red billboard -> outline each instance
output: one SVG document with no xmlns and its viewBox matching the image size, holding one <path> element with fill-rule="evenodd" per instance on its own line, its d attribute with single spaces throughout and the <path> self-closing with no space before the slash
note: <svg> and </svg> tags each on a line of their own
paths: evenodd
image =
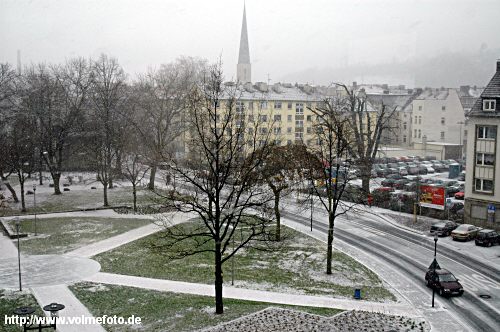
<svg viewBox="0 0 500 332">
<path fill-rule="evenodd" d="M 445 197 L 445 187 L 440 187 L 428 185 L 420 185 L 420 205 L 423 207 L 427 207 L 441 210 L 445 210 L 446 195 Z"/>
</svg>

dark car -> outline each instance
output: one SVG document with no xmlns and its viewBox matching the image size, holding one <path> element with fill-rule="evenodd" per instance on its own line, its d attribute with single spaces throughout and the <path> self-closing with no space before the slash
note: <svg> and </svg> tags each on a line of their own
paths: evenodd
<svg viewBox="0 0 500 332">
<path fill-rule="evenodd" d="M 396 180 L 391 178 L 387 178 L 381 181 L 381 185 L 384 187 L 393 187 Z"/>
<path fill-rule="evenodd" d="M 484 229 L 479 231 L 477 235 L 475 240 L 475 244 L 481 246 L 488 246 L 488 247 L 496 244 L 500 244 L 500 235 L 494 230 L 488 229 Z"/>
<path fill-rule="evenodd" d="M 399 174 L 391 174 L 387 176 L 387 179 L 391 179 L 398 180 L 403 179 L 403 176 Z"/>
<path fill-rule="evenodd" d="M 432 225 L 430 229 L 430 233 L 432 234 L 436 234 L 439 236 L 446 236 L 450 235 L 453 230 L 458 226 L 455 222 L 449 221 L 445 222 L 439 222 Z"/>
<path fill-rule="evenodd" d="M 394 182 L 393 187 L 397 189 L 403 189 L 405 184 L 409 183 L 411 181 L 407 179 L 399 179 Z"/>
<path fill-rule="evenodd" d="M 447 296 L 456 295 L 461 296 L 464 292 L 463 286 L 459 282 L 459 281 L 452 273 L 445 269 L 429 269 L 425 276 L 425 281 L 427 286 L 434 289 L 442 296 Z"/>
<path fill-rule="evenodd" d="M 419 174 L 423 175 L 428 174 L 428 169 L 427 167 L 423 165 L 421 165 L 417 166 L 417 167 Z"/>
<path fill-rule="evenodd" d="M 457 179 L 459 181 L 465 181 L 465 177 L 466 175 L 465 171 L 462 171 L 459 175 Z"/>
</svg>

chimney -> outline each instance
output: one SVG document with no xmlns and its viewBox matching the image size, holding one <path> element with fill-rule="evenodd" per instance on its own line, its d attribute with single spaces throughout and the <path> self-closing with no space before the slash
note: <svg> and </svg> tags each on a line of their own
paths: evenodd
<svg viewBox="0 0 500 332">
<path fill-rule="evenodd" d="M 467 95 L 469 94 L 470 86 L 466 85 L 464 86 L 460 86 L 460 92 L 462 92 L 462 93 Z"/>
<path fill-rule="evenodd" d="M 357 87 L 357 83 L 355 80 L 352 84 L 353 88 L 356 89 Z"/>
</svg>

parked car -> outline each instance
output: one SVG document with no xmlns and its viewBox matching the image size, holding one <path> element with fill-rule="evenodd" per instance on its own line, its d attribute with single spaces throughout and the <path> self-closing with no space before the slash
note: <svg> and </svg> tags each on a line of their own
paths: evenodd
<svg viewBox="0 0 500 332">
<path fill-rule="evenodd" d="M 475 244 L 481 246 L 488 246 L 488 247 L 496 244 L 500 244 L 500 235 L 494 230 L 488 229 L 484 229 L 479 231 L 477 235 L 475 240 Z"/>
<path fill-rule="evenodd" d="M 406 167 L 399 167 L 399 174 L 403 176 L 404 176 L 408 175 L 408 171 L 407 171 Z"/>
<path fill-rule="evenodd" d="M 467 224 L 462 224 L 452 231 L 451 235 L 454 241 L 455 240 L 464 240 L 466 241 L 474 239 L 480 229 L 477 227 L 473 225 Z"/>
<path fill-rule="evenodd" d="M 406 184 L 410 182 L 410 180 L 406 179 L 399 179 L 394 182 L 393 187 L 397 189 L 403 189 Z"/>
<path fill-rule="evenodd" d="M 464 292 L 463 286 L 459 282 L 459 281 L 452 273 L 445 269 L 429 269 L 425 276 L 425 282 L 428 287 L 436 289 L 439 295 L 443 296 L 447 296 L 456 295 L 461 296 Z"/>
<path fill-rule="evenodd" d="M 432 225 L 430 229 L 430 233 L 432 234 L 436 234 L 439 236 L 446 236 L 450 235 L 453 230 L 457 228 L 458 225 L 455 222 L 451 221 L 447 221 L 445 222 L 438 222 Z"/>
<path fill-rule="evenodd" d="M 455 196 L 454 194 L 455 199 L 464 200 L 464 192 L 462 191 L 458 191 L 460 192 L 455 193 Z"/>
<path fill-rule="evenodd" d="M 417 190 L 417 183 L 415 182 L 410 182 L 406 184 L 405 184 L 403 189 L 406 191 L 412 192 L 416 192 Z"/>
<path fill-rule="evenodd" d="M 435 173 L 436 170 L 432 166 L 425 164 L 426 170 L 427 168 L 427 173 Z"/>
<path fill-rule="evenodd" d="M 372 193 L 379 192 L 394 192 L 395 189 L 392 187 L 379 187 L 374 189 L 373 189 Z"/>
<path fill-rule="evenodd" d="M 464 203 L 455 201 L 448 204 L 447 203 L 447 207 L 451 213 L 458 213 L 458 211 L 464 208 Z"/>
<path fill-rule="evenodd" d="M 387 168 L 388 175 L 389 174 L 398 174 L 399 172 L 400 171 L 396 168 L 389 167 L 391 168 Z"/>
<path fill-rule="evenodd" d="M 459 175 L 457 179 L 459 181 L 465 181 L 466 172 L 464 171 L 462 171 Z"/>
<path fill-rule="evenodd" d="M 396 182 L 396 179 L 388 178 L 385 179 L 381 181 L 381 185 L 384 187 L 393 187 L 395 182 Z"/>
<path fill-rule="evenodd" d="M 428 169 L 427 167 L 423 165 L 419 165 L 418 167 L 417 165 L 418 173 L 418 174 L 422 174 L 423 175 L 428 174 Z"/>
<path fill-rule="evenodd" d="M 403 176 L 397 173 L 393 173 L 395 174 L 391 174 L 386 177 L 389 179 L 391 179 L 398 180 L 403 178 Z"/>
</svg>

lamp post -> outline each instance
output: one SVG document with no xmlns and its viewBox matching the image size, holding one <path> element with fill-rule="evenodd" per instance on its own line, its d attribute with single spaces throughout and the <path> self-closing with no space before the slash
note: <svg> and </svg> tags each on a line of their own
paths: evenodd
<svg viewBox="0 0 500 332">
<path fill-rule="evenodd" d="M 434 248 L 434 252 L 433 271 L 433 281 L 435 281 L 436 277 L 436 267 L 437 263 L 436 259 L 437 247 L 438 236 L 436 232 L 434 235 L 434 241 L 435 245 Z M 432 286 L 432 307 L 434 308 L 435 290 L 435 288 L 433 284 Z"/>
<path fill-rule="evenodd" d="M 315 185 L 311 184 L 310 191 L 310 230 L 312 233 L 313 229 L 313 206 L 314 208 L 313 200 L 314 186 Z"/>
<path fill-rule="evenodd" d="M 37 222 L 36 199 L 36 184 L 33 184 L 33 188 L 34 206 L 34 228 L 35 236 L 37 236 Z"/>
<path fill-rule="evenodd" d="M 20 241 L 19 234 L 20 222 L 19 217 L 16 217 L 15 219 L 15 223 L 17 235 L 18 253 L 18 262 L 19 280 L 19 290 L 22 291 L 21 272 L 20 250 Z"/>
</svg>

